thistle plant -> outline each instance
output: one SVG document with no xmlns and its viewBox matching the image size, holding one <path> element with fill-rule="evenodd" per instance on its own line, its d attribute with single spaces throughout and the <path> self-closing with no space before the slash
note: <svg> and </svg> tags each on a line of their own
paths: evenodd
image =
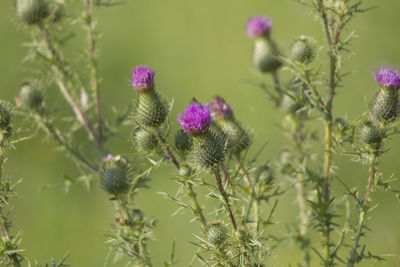
<svg viewBox="0 0 400 267">
<path fill-rule="evenodd" d="M 399 70 L 389 65 L 383 65 L 372 73 L 379 86 L 370 106 L 368 116 L 357 117 L 350 121 L 335 116 L 334 101 L 341 87 L 345 87 L 343 65 L 354 35 L 348 28 L 355 16 L 368 10 L 362 7 L 363 0 L 297 0 L 320 21 L 325 39 L 325 44 L 317 43 L 314 38 L 298 32 L 288 45 L 280 47 L 272 35 L 273 26 L 270 17 L 257 15 L 248 19 L 246 26 L 248 36 L 254 44 L 252 60 L 254 69 L 263 80 L 260 86 L 272 99 L 280 114 L 282 133 L 288 137 L 288 143 L 276 158 L 262 158 L 261 153 L 265 146 L 254 152 L 251 148 L 255 138 L 246 122 L 240 122 L 233 106 L 220 94 L 202 104 L 194 97 L 177 117 L 173 116 L 173 102 L 156 80 L 157 71 L 145 64 L 134 66 L 130 80 L 131 88 L 126 89 L 134 93 L 131 108 L 119 108 L 116 122 L 105 116 L 104 110 L 111 109 L 101 97 L 103 89 L 99 72 L 97 43 L 99 39 L 93 14 L 93 7 L 112 6 L 111 2 L 84 0 L 71 2 L 36 0 L 16 0 L 14 13 L 17 19 L 32 36 L 28 57 L 39 70 L 37 77 L 31 77 L 20 84 L 15 99 L 21 125 L 50 140 L 74 162 L 82 176 L 75 179 L 66 174 L 66 186 L 76 183 L 94 184 L 106 193 L 115 210 L 115 215 L 105 233 L 114 264 L 121 260 L 132 266 L 156 266 L 152 256 L 160 252 L 150 250 L 149 244 L 156 241 L 157 214 L 149 214 L 136 203 L 136 194 L 146 194 L 146 188 L 151 187 L 154 170 L 162 169 L 164 176 L 176 182 L 177 194 L 161 193 L 179 206 L 177 212 L 190 212 L 197 227 L 191 242 L 194 252 L 191 262 L 181 263 L 173 245 L 170 259 L 164 261 L 164 266 L 236 266 L 257 267 L 274 265 L 274 253 L 291 240 L 302 256 L 295 266 L 355 266 L 369 259 L 384 260 L 382 256 L 368 251 L 367 224 L 374 207 L 371 195 L 377 188 L 400 194 L 377 168 L 390 136 L 397 135 L 396 120 L 399 114 L 399 99 L 400 77 Z M 12 147 L 12 110 L 9 104 L 0 101 L 0 228 L 1 232 L 0 263 L 19 267 L 26 259 L 19 247 L 20 236 L 11 234 L 7 200 L 15 195 L 14 186 L 1 175 L 6 150 Z M 351 155 L 355 160 L 369 165 L 370 171 L 365 192 L 362 186 L 350 189 L 345 180 L 336 176 L 335 155 Z M 82 44 L 85 54 L 79 61 L 67 53 L 69 43 L 59 39 L 58 31 L 68 32 L 75 23 L 81 25 L 87 38 Z M 296 202 L 296 221 L 278 223 L 274 217 L 280 200 L 287 196 Z M 47 101 L 48 91 L 56 87 L 69 109 L 69 114 L 62 113 L 53 102 Z M 124 138 L 132 149 L 118 152 L 111 141 L 125 129 L 129 128 L 130 135 Z M 344 188 L 345 194 L 333 189 L 336 182 Z M 65 258 L 58 263 L 53 262 L 51 266 L 64 266 Z M 291 76 L 286 82 L 278 77 Z M 271 230 L 271 226 L 280 227 L 280 231 Z M 63 18 L 64 12 L 71 12 L 68 17 Z M 272 77 L 272 86 L 267 82 Z"/>
</svg>

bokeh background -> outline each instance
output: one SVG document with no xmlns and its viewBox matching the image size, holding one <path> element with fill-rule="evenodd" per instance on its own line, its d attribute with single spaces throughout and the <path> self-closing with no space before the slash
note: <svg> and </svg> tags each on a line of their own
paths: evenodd
<svg viewBox="0 0 400 267">
<path fill-rule="evenodd" d="M 269 143 L 262 156 L 263 160 L 276 159 L 279 150 L 289 142 L 281 135 L 279 128 L 281 117 L 263 92 L 245 82 L 265 79 L 253 71 L 250 64 L 252 42 L 245 36 L 245 23 L 248 17 L 255 14 L 270 15 L 273 20 L 273 36 L 283 51 L 292 37 L 302 34 L 313 36 L 320 46 L 324 40 L 320 25 L 306 9 L 292 0 L 206 0 L 198 1 L 176 0 L 127 0 L 125 5 L 96 10 L 98 29 L 102 34 L 99 44 L 104 108 L 110 113 L 111 106 L 121 109 L 130 104 L 135 92 L 129 85 L 130 69 L 137 64 L 148 64 L 157 71 L 156 77 L 159 90 L 165 95 L 175 99 L 173 116 L 186 105 L 193 95 L 201 101 L 207 101 L 216 93 L 222 95 L 232 104 L 239 119 L 254 129 L 255 144 L 250 155 L 268 139 Z M 95 186 L 89 191 L 81 185 L 73 186 L 68 194 L 63 192 L 64 174 L 72 176 L 79 174 L 72 163 L 56 150 L 53 142 L 43 142 L 40 136 L 18 144 L 18 149 L 10 153 L 7 170 L 14 179 L 24 178 L 18 189 L 21 196 L 15 202 L 14 229 L 23 229 L 22 247 L 27 249 L 25 255 L 43 262 L 51 257 L 60 258 L 68 251 L 72 253 L 68 262 L 73 266 L 103 266 L 107 254 L 105 230 L 113 219 L 113 210 L 105 194 Z M 352 119 L 364 112 L 377 87 L 370 74 L 370 68 L 382 62 L 400 64 L 400 31 L 397 26 L 400 4 L 399 0 L 366 1 L 366 6 L 379 5 L 376 9 L 359 16 L 351 25 L 358 37 L 353 42 L 354 56 L 346 59 L 346 70 L 354 73 L 345 78 L 343 87 L 339 89 L 335 104 L 335 116 L 347 116 Z M 187 266 L 195 247 L 188 243 L 194 239 L 192 232 L 198 232 L 198 224 L 189 222 L 190 215 L 170 216 L 176 208 L 176 204 L 165 199 L 157 193 L 163 191 L 171 193 L 176 192 L 177 186 L 171 179 L 173 171 L 167 169 L 167 174 L 159 172 L 154 176 L 149 190 L 142 191 L 137 202 L 148 214 L 160 219 L 155 234 L 156 240 L 150 244 L 156 266 L 162 266 L 162 262 L 169 257 L 172 241 L 176 240 L 179 266 Z M 18 85 L 24 78 L 34 76 L 35 63 L 23 63 L 28 48 L 23 44 L 29 41 L 29 33 L 13 22 L 12 0 L 2 0 L 0 6 L 0 98 L 12 101 Z M 373 199 L 379 203 L 379 208 L 374 211 L 368 235 L 369 246 L 375 253 L 400 254 L 400 204 L 392 194 L 373 193 Z M 346 157 L 334 157 L 339 168 L 338 175 L 350 186 L 358 186 L 364 190 L 367 177 L 367 168 L 352 162 Z M 276 218 L 281 234 L 285 234 L 285 225 L 296 218 L 297 209 L 292 191 L 278 206 Z M 380 166 L 387 174 L 400 173 L 399 156 L 400 143 L 397 135 L 391 142 L 391 149 L 382 159 Z M 294 264 L 299 257 L 292 244 L 287 243 L 272 256 L 275 266 L 287 266 L 288 261 Z M 130 153 L 127 137 L 114 140 L 116 153 Z M 77 55 L 82 49 L 78 34 L 83 30 L 76 26 L 77 35 L 71 51 Z M 65 106 L 56 91 L 48 93 L 53 105 Z M 392 257 L 378 266 L 400 266 L 399 257 Z M 326 63 L 325 50 L 319 53 L 320 63 Z M 344 192 L 337 182 L 333 185 L 337 192 Z M 359 266 L 374 266 L 373 261 Z M 109 266 L 124 266 L 119 263 Z"/>
</svg>

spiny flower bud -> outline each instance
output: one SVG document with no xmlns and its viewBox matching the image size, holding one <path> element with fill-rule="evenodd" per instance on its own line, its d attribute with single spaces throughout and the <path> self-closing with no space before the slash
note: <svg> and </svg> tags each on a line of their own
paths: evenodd
<svg viewBox="0 0 400 267">
<path fill-rule="evenodd" d="M 277 70 L 282 64 L 279 58 L 279 53 L 277 48 L 275 44 L 270 37 L 271 21 L 268 17 L 254 16 L 248 20 L 247 25 L 247 34 L 255 39 L 254 42 L 253 65 L 261 72 L 264 73 L 273 72 Z"/>
<path fill-rule="evenodd" d="M 251 142 L 248 132 L 244 130 L 241 126 L 235 119 L 233 115 L 233 111 L 231 107 L 223 98 L 219 96 L 215 96 L 214 101 L 211 106 L 211 114 L 214 120 L 218 132 L 222 132 L 223 136 L 227 141 L 227 147 L 233 154 L 237 154 L 244 150 L 248 148 Z"/>
<path fill-rule="evenodd" d="M 290 47 L 290 55 L 293 60 L 297 62 L 307 64 L 311 62 L 314 58 L 315 52 L 314 53 L 314 48 L 309 38 L 303 35 L 297 38 L 296 38 L 291 42 Z"/>
<path fill-rule="evenodd" d="M 192 139 L 190 135 L 185 131 L 181 129 L 180 131 L 179 129 L 175 136 L 175 147 L 182 151 L 187 151 L 192 145 Z"/>
<path fill-rule="evenodd" d="M 178 120 L 183 130 L 192 135 L 200 134 L 206 132 L 210 126 L 212 121 L 210 113 L 210 104 L 202 104 L 197 102 L 193 102 L 187 106 L 183 114 L 181 112 L 178 116 Z"/>
<path fill-rule="evenodd" d="M 380 120 L 387 122 L 393 121 L 398 115 L 399 111 L 399 107 L 398 90 L 393 88 L 387 87 L 381 87 L 378 92 L 373 104 L 373 117 Z"/>
<path fill-rule="evenodd" d="M 142 223 L 143 219 L 144 219 L 143 212 L 139 209 L 133 209 L 129 211 L 129 224 L 134 225 L 134 224 L 138 224 Z"/>
<path fill-rule="evenodd" d="M 223 161 L 225 154 L 225 145 L 224 141 L 209 130 L 212 121 L 209 109 L 211 104 L 204 105 L 197 102 L 194 102 L 187 106 L 183 114 L 179 113 L 178 120 L 183 130 L 190 134 L 193 139 L 193 144 L 188 155 L 189 160 L 188 161 L 194 169 L 207 169 L 214 168 Z"/>
<path fill-rule="evenodd" d="M 139 151 L 146 151 L 150 152 L 155 150 L 158 144 L 158 141 L 156 136 L 152 133 L 144 129 L 140 128 L 136 130 L 134 137 L 138 152 Z"/>
<path fill-rule="evenodd" d="M 19 93 L 17 97 L 18 103 L 22 105 L 22 107 L 30 109 L 37 109 L 42 105 L 44 97 L 41 89 L 40 82 L 36 80 L 31 80 L 33 81 L 26 81 L 21 85 Z"/>
<path fill-rule="evenodd" d="M 138 102 L 136 112 L 136 118 L 141 125 L 152 127 L 156 127 L 165 121 L 168 112 L 167 107 L 165 102 L 154 88 L 154 77 L 155 73 L 147 66 L 138 65 L 135 69 L 132 70 L 132 83 L 138 93 Z"/>
<path fill-rule="evenodd" d="M 48 17 L 49 13 L 49 8 L 48 4 L 46 0 L 17 0 L 17 16 L 24 22 L 29 25 L 36 24 L 40 22 L 44 19 Z"/>
<path fill-rule="evenodd" d="M 211 224 L 207 232 L 207 238 L 210 243 L 216 246 L 219 246 L 224 243 L 224 242 L 227 238 L 228 237 L 226 228 L 224 227 L 222 223 L 215 223 Z"/>
<path fill-rule="evenodd" d="M 129 189 L 132 171 L 132 168 L 129 162 L 125 159 L 120 156 L 113 157 L 112 155 L 108 155 L 108 157 L 103 161 L 102 168 L 100 176 L 100 187 L 107 192 L 115 196 L 125 192 Z"/>
<path fill-rule="evenodd" d="M 385 132 L 377 125 L 373 122 L 369 121 L 366 121 L 361 125 L 360 130 L 360 139 L 366 144 L 371 145 L 375 144 L 379 144 L 385 136 Z"/>
</svg>

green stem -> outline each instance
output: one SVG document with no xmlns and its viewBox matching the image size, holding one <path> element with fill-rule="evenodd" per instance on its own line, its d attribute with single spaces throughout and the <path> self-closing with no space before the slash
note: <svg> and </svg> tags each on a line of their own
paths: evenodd
<svg viewBox="0 0 400 267">
<path fill-rule="evenodd" d="M 102 143 L 103 129 L 103 121 L 101 112 L 100 95 L 100 84 L 98 71 L 96 57 L 96 45 L 95 40 L 94 25 L 92 19 L 92 5 L 91 0 L 85 0 L 85 8 L 86 20 L 88 39 L 89 47 L 90 69 L 91 67 L 93 92 L 95 97 L 96 104 L 96 108 L 98 127 L 98 134 L 99 142 Z"/>
<path fill-rule="evenodd" d="M 100 172 L 97 166 L 91 163 L 82 155 L 79 152 L 66 142 L 64 137 L 58 129 L 54 127 L 52 123 L 46 118 L 44 114 L 40 113 L 36 114 L 35 113 L 36 119 L 37 121 L 41 123 L 41 126 L 45 128 L 50 134 L 57 143 L 63 147 L 76 159 L 83 165 L 92 171 L 96 174 L 100 174 Z"/>
<path fill-rule="evenodd" d="M 205 230 L 209 229 L 208 228 L 208 224 L 205 216 L 197 198 L 197 196 L 190 182 L 186 181 L 185 185 L 187 189 L 187 193 L 193 204 L 192 210 L 193 212 L 197 217 Z M 166 140 L 159 130 L 159 128 L 155 128 L 157 138 L 161 145 L 164 151 L 168 156 L 171 161 L 178 170 L 180 169 L 180 164 L 169 148 L 169 146 L 166 141 Z"/>
<path fill-rule="evenodd" d="M 347 262 L 347 267 L 352 267 L 356 265 L 357 259 L 357 251 L 361 237 L 362 237 L 364 228 L 366 227 L 367 219 L 368 204 L 371 191 L 373 187 L 376 174 L 376 153 L 373 152 L 370 159 L 370 170 L 367 190 L 364 197 L 364 201 L 362 203 L 360 216 L 359 221 L 359 223 L 356 234 L 354 238 L 354 242 L 350 252 L 349 258 Z"/>
</svg>

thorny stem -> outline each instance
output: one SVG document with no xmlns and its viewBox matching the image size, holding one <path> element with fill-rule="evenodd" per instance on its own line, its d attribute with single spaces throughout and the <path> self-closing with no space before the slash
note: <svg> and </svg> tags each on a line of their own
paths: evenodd
<svg viewBox="0 0 400 267">
<path fill-rule="evenodd" d="M 11 241 L 10 239 L 10 235 L 6 226 L 3 218 L 3 214 L 0 214 L 0 226 L 1 238 L 4 243 L 7 243 Z M 4 162 L 4 147 L 5 143 L 4 136 L 0 134 L 0 184 L 2 181 L 2 170 Z M 13 252 L 15 253 L 11 253 L 8 255 L 14 267 L 21 267 L 21 261 L 17 252 Z"/>
<path fill-rule="evenodd" d="M 162 135 L 159 128 L 155 128 L 156 135 L 158 140 L 163 148 L 164 151 L 175 166 L 178 169 L 180 169 L 180 165 L 176 158 L 175 157 L 172 153 L 165 139 Z"/>
<path fill-rule="evenodd" d="M 193 213 L 197 216 L 200 222 L 206 231 L 208 228 L 208 224 L 206 219 L 203 213 L 203 211 L 199 203 L 195 192 L 193 188 L 191 182 L 187 181 L 186 180 L 185 185 L 188 191 L 187 193 L 188 195 L 191 199 L 194 207 L 192 209 Z M 165 139 L 158 128 L 155 129 L 156 132 L 156 136 L 168 157 L 178 170 L 180 169 L 180 164 L 172 153 Z"/>
<path fill-rule="evenodd" d="M 310 255 L 308 243 L 310 238 L 307 235 L 308 218 L 307 216 L 306 203 L 304 189 L 304 181 L 303 183 L 304 175 L 300 171 L 297 175 L 296 187 L 297 191 L 297 199 L 299 210 L 300 223 L 299 228 L 300 235 L 302 239 L 302 244 L 304 247 L 304 261 L 306 266 L 310 266 Z M 297 160 L 297 165 L 300 166 L 303 164 L 303 148 L 302 144 L 303 138 L 303 123 L 296 118 L 293 118 L 296 125 L 294 134 L 292 136 L 297 148 L 298 159 Z"/>
<path fill-rule="evenodd" d="M 236 221 L 233 215 L 233 214 L 229 200 L 229 198 L 224 188 L 223 187 L 219 171 L 218 170 L 214 170 L 215 177 L 217 182 L 218 189 L 220 193 L 224 200 L 226 209 L 227 209 L 231 222 L 232 225 L 235 231 L 237 231 L 237 226 Z"/>
<path fill-rule="evenodd" d="M 280 83 L 277 71 L 274 71 L 272 74 L 273 81 L 274 85 L 274 88 L 278 95 L 277 105 L 279 106 L 281 103 L 283 95 L 283 93 L 280 86 Z"/>
<path fill-rule="evenodd" d="M 358 250 L 360 240 L 363 234 L 363 231 L 365 227 L 367 222 L 367 218 L 368 204 L 371 191 L 374 184 L 374 182 L 376 174 L 376 153 L 374 152 L 373 151 L 370 160 L 370 170 L 367 190 L 365 194 L 364 200 L 362 203 L 360 216 L 359 221 L 359 223 L 356 234 L 354 238 L 354 242 L 350 252 L 349 258 L 347 262 L 347 267 L 354 267 L 357 260 L 357 248 Z"/>
<path fill-rule="evenodd" d="M 51 122 L 49 122 L 45 116 L 45 115 L 38 113 L 40 114 L 35 114 L 38 121 L 41 122 L 42 126 L 43 127 L 47 130 L 56 142 L 57 142 L 63 147 L 76 159 L 83 165 L 85 166 L 96 174 L 100 174 L 100 172 L 97 166 L 91 163 L 82 155 L 74 148 L 66 142 L 64 137 L 57 128 L 54 127 Z"/>
<path fill-rule="evenodd" d="M 333 266 L 333 258 L 330 251 L 331 245 L 330 237 L 331 225 L 331 221 L 328 215 L 330 206 L 330 182 L 331 174 L 332 152 L 332 109 L 336 86 L 337 59 L 335 50 L 337 41 L 333 44 L 330 30 L 330 26 L 327 18 L 326 9 L 323 5 L 323 0 L 317 0 L 317 7 L 322 20 L 327 41 L 329 48 L 329 60 L 330 64 L 328 85 L 327 92 L 327 97 L 325 109 L 325 142 L 324 165 L 324 202 L 325 206 L 324 239 L 323 243 L 324 247 L 324 261 L 326 266 Z"/>
<path fill-rule="evenodd" d="M 65 65 L 63 61 L 57 52 L 48 32 L 43 23 L 39 23 L 38 25 L 41 32 L 51 54 L 56 63 L 55 66 L 56 74 L 60 74 L 62 78 L 57 80 L 58 87 L 59 87 L 61 92 L 68 103 L 71 107 L 75 114 L 78 120 L 84 125 L 95 142 L 97 146 L 100 146 L 100 143 L 89 120 L 77 102 L 68 90 L 66 85 L 65 78 L 66 71 L 65 69 Z"/>
<path fill-rule="evenodd" d="M 98 137 L 101 145 L 103 134 L 103 121 L 101 112 L 100 93 L 100 84 L 98 71 L 96 57 L 96 48 L 95 37 L 94 26 L 92 16 L 92 5 L 91 0 L 85 0 L 85 9 L 87 29 L 88 38 L 89 46 L 89 52 L 90 64 L 92 75 L 92 83 L 96 104 L 96 108 L 98 127 Z"/>
<path fill-rule="evenodd" d="M 149 251 L 148 253 L 147 247 L 143 240 L 139 240 L 138 245 L 139 243 L 139 249 L 140 253 L 136 253 L 135 256 L 136 256 L 146 265 L 144 266 L 152 267 L 153 265 L 149 256 Z M 123 218 L 123 222 L 125 223 L 131 221 L 131 219 L 129 213 L 129 209 L 124 201 L 116 197 L 115 198 L 116 202 L 118 205 L 120 211 Z"/>
</svg>

